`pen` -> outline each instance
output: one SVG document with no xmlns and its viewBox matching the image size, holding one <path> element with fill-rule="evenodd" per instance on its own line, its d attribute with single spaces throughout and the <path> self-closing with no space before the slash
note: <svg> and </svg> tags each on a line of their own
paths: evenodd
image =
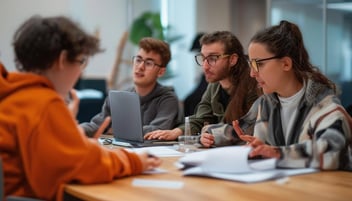
<svg viewBox="0 0 352 201">
<path fill-rule="evenodd" d="M 156 158 L 157 160 L 158 157 L 150 153 L 147 154 L 148 158 Z"/>
</svg>

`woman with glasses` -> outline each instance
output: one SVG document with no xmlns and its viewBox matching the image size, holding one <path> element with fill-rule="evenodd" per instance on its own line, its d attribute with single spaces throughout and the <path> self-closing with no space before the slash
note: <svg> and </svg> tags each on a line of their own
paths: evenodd
<svg viewBox="0 0 352 201">
<path fill-rule="evenodd" d="M 139 43 L 139 49 L 136 55 L 132 57 L 132 62 L 133 86 L 126 89 L 126 91 L 136 92 L 140 97 L 140 103 L 143 125 L 143 133 L 147 133 L 154 130 L 161 129 L 173 129 L 178 123 L 178 114 L 179 110 L 178 103 L 178 99 L 173 88 L 172 87 L 164 86 L 158 83 L 158 79 L 165 74 L 167 65 L 171 58 L 171 54 L 169 46 L 166 42 L 155 38 L 145 37 Z M 85 122 L 81 124 L 82 128 L 84 129 L 87 136 L 92 137 L 107 116 L 111 116 L 109 98 L 107 97 L 100 113 L 93 117 L 90 122 Z M 109 128 L 108 133 L 113 133 Z"/>
<path fill-rule="evenodd" d="M 43 200 L 63 200 L 64 184 L 70 183 L 89 184 L 106 183 L 125 176 L 140 174 L 145 170 L 153 169 L 161 164 L 160 159 L 148 157 L 147 153 L 137 154 L 121 149 L 111 150 L 103 147 L 95 140 L 87 138 L 78 125 L 75 118 L 69 110 L 65 101 L 67 95 L 81 74 L 83 69 L 87 64 L 87 59 L 100 51 L 98 39 L 86 33 L 77 25 L 68 18 L 63 16 L 45 18 L 38 16 L 34 16 L 22 24 L 15 33 L 13 42 L 16 59 L 16 65 L 19 72 L 8 72 L 0 62 L 0 155 L 3 163 L 5 196 L 12 195 L 39 198 Z M 96 133 L 99 135 L 106 125 Z"/>
<path fill-rule="evenodd" d="M 351 139 L 351 119 L 341 105 L 336 95 L 335 84 L 326 77 L 315 67 L 310 63 L 308 53 L 303 43 L 302 35 L 297 25 L 286 21 L 281 21 L 279 25 L 273 26 L 259 32 L 251 38 L 248 50 L 251 70 L 250 75 L 257 80 L 258 85 L 263 91 L 265 95 L 261 96 L 253 105 L 247 115 L 232 123 L 236 132 L 235 136 L 245 141 L 254 148 L 249 155 L 252 157 L 278 158 L 277 167 L 298 168 L 310 167 L 324 169 L 333 169 L 352 170 Z"/>
<path fill-rule="evenodd" d="M 248 64 L 245 57 L 241 43 L 231 32 L 225 31 L 219 31 L 203 35 L 200 40 L 201 48 L 201 52 L 195 56 L 195 61 L 203 70 L 206 79 L 209 84 L 204 94 L 193 115 L 189 117 L 191 129 L 191 133 L 195 135 L 201 133 L 201 130 L 205 124 L 231 123 L 233 119 L 237 119 L 246 113 L 257 97 L 257 89 L 254 79 L 250 78 Z M 159 130 L 145 134 L 145 139 L 153 139 L 174 140 L 184 133 L 184 125 L 182 125 L 172 130 Z M 231 144 L 236 142 L 228 142 Z"/>
</svg>

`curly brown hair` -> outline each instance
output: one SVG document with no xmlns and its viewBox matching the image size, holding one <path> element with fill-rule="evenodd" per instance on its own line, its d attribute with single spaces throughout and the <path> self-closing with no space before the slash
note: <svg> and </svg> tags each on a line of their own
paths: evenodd
<svg viewBox="0 0 352 201">
<path fill-rule="evenodd" d="M 83 54 L 91 56 L 101 51 L 99 47 L 99 40 L 95 37 L 86 33 L 76 24 L 68 18 L 63 16 L 51 17 L 44 18 L 36 15 L 24 22 L 15 33 L 13 40 L 13 44 L 15 52 L 15 56 L 16 68 L 20 71 L 42 71 L 51 67 L 62 51 L 66 51 L 68 60 L 70 61 L 74 61 L 78 55 Z"/>
</svg>

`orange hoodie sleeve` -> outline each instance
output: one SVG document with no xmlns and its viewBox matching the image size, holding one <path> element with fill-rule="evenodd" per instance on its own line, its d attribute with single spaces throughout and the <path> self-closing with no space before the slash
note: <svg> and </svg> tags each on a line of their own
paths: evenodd
<svg viewBox="0 0 352 201">
<path fill-rule="evenodd" d="M 22 134 L 19 141 L 24 169 L 33 192 L 40 197 L 50 200 L 57 196 L 60 188 L 66 183 L 78 183 L 87 184 L 109 182 L 116 178 L 131 175 L 142 173 L 142 164 L 136 153 L 131 153 L 123 149 L 110 150 L 103 147 L 96 141 L 85 137 L 77 128 L 77 124 L 71 115 L 63 101 L 57 98 L 43 106 L 43 110 L 39 110 L 39 114 L 34 115 L 30 121 L 34 123 L 32 133 Z"/>
</svg>

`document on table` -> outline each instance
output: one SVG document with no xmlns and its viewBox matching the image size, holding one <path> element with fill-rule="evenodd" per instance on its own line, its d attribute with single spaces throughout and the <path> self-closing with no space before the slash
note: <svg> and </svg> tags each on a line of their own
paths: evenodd
<svg viewBox="0 0 352 201">
<path fill-rule="evenodd" d="M 185 154 L 183 153 L 178 151 L 173 148 L 173 146 L 150 146 L 152 147 L 149 147 L 135 148 L 129 150 L 139 153 L 142 152 L 147 152 L 158 157 L 169 157 L 178 156 L 182 156 Z"/>
<path fill-rule="evenodd" d="M 145 179 L 134 179 L 132 182 L 132 186 L 141 187 L 145 187 L 160 188 L 175 189 L 179 189 L 183 188 L 184 184 L 184 183 L 180 181 L 167 180 L 163 180 Z"/>
<path fill-rule="evenodd" d="M 319 170 L 313 168 L 293 169 L 276 169 L 276 159 L 248 160 L 248 155 L 251 149 L 250 147 L 244 146 L 233 146 L 231 147 L 226 147 L 216 148 L 205 151 L 188 154 L 181 158 L 180 158 L 178 162 L 183 165 L 185 169 L 182 175 L 204 176 L 228 180 L 250 183 L 264 181 L 283 177 L 293 175 L 317 172 Z"/>
</svg>

